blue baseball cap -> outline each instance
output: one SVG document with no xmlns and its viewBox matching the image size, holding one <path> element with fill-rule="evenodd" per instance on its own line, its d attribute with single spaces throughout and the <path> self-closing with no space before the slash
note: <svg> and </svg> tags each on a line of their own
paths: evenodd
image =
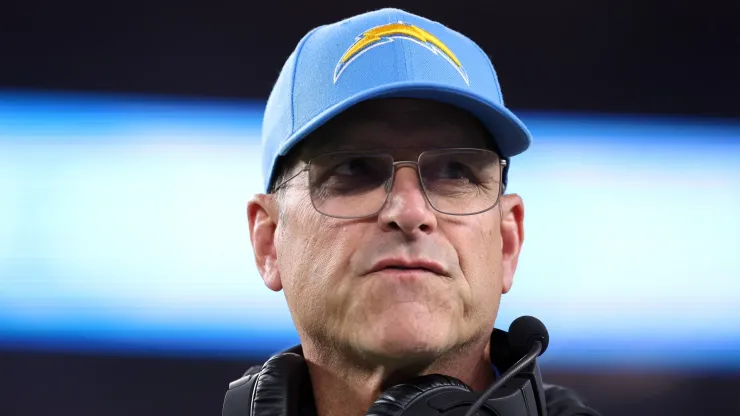
<svg viewBox="0 0 740 416">
<path fill-rule="evenodd" d="M 361 102 L 372 99 L 396 97 L 429 99 L 447 103 L 468 111 L 479 119 L 491 134 L 501 157 L 508 159 L 526 150 L 531 142 L 531 136 L 524 124 L 504 105 L 498 77 L 488 56 L 469 38 L 437 22 L 398 9 L 387 8 L 358 15 L 332 24 L 317 27 L 303 37 L 285 63 L 270 95 L 265 109 L 262 130 L 262 166 L 265 193 L 269 191 L 278 160 L 309 134 L 345 110 Z"/>
</svg>

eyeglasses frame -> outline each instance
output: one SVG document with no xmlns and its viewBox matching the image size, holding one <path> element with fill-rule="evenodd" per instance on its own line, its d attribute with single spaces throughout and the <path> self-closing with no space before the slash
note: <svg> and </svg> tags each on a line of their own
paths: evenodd
<svg viewBox="0 0 740 416">
<path fill-rule="evenodd" d="M 422 193 L 429 206 L 434 210 L 445 215 L 462 216 L 468 216 L 480 214 L 495 208 L 499 203 L 505 187 L 503 177 L 505 169 L 507 165 L 507 160 L 503 158 L 495 152 L 489 149 L 471 148 L 433 148 L 422 151 L 418 156 L 416 161 L 411 160 L 397 161 L 390 152 L 393 151 L 397 152 L 401 149 L 384 149 L 368 151 L 356 150 L 333 151 L 316 155 L 309 159 L 303 168 L 285 180 L 273 187 L 272 193 L 276 192 L 298 176 L 305 172 L 309 172 L 311 167 L 311 163 L 317 158 L 329 155 L 354 154 L 363 155 L 389 155 L 392 159 L 393 172 L 386 187 L 387 188 L 385 198 L 379 209 L 372 213 L 367 215 L 357 216 L 339 216 L 326 214 L 317 208 L 312 197 L 310 198 L 313 208 L 321 214 L 332 218 L 343 219 L 363 219 L 376 216 L 385 206 L 393 186 L 397 171 L 400 167 L 407 166 L 413 168 L 416 172 L 420 184 L 422 188 Z M 499 189 L 496 200 L 490 207 L 475 212 L 462 214 L 445 212 L 436 208 L 427 195 L 427 190 L 421 177 L 419 166 L 419 161 L 424 154 L 428 152 L 441 150 L 450 151 L 480 151 L 494 153 L 498 159 L 501 171 L 501 180 L 499 180 Z M 310 174 L 308 180 L 308 189 L 311 193 L 310 179 Z"/>
</svg>

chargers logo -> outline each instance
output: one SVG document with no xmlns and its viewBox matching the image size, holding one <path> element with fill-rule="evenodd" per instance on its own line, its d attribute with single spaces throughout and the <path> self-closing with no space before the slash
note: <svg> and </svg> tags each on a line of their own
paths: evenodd
<svg viewBox="0 0 740 416">
<path fill-rule="evenodd" d="M 402 39 L 412 41 L 424 47 L 433 53 L 439 55 L 454 67 L 468 86 L 469 82 L 468 76 L 461 63 L 449 48 L 441 41 L 433 35 L 419 27 L 401 22 L 397 22 L 375 27 L 368 30 L 358 37 L 353 45 L 350 46 L 341 58 L 336 67 L 334 73 L 334 82 L 335 84 L 345 69 L 356 59 L 361 55 L 373 48 L 392 42 L 396 39 Z"/>
</svg>

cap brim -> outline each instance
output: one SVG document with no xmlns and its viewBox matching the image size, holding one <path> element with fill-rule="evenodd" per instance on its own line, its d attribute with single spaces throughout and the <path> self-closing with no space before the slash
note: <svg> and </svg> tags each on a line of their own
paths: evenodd
<svg viewBox="0 0 740 416">
<path fill-rule="evenodd" d="M 387 84 L 364 91 L 339 102 L 316 116 L 288 138 L 281 147 L 279 154 L 284 155 L 295 145 L 312 132 L 339 114 L 351 107 L 361 102 L 373 99 L 384 98 L 417 98 L 434 100 L 447 103 L 468 111 L 479 119 L 492 135 L 501 157 L 509 158 L 525 151 L 531 143 L 531 136 L 528 130 L 521 120 L 506 108 L 468 90 L 453 87 L 449 85 L 415 81 Z"/>
</svg>

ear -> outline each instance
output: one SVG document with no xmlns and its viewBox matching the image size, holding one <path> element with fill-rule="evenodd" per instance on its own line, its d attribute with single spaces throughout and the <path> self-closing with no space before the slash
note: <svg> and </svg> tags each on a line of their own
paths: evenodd
<svg viewBox="0 0 740 416">
<path fill-rule="evenodd" d="M 501 197 L 501 220 L 500 227 L 502 242 L 502 260 L 503 280 L 502 293 L 507 293 L 510 289 L 513 283 L 513 278 L 517 267 L 519 256 L 523 242 L 524 236 L 523 222 L 524 220 L 524 209 L 523 202 L 520 196 L 515 194 L 508 194 Z"/>
<path fill-rule="evenodd" d="M 270 195 L 262 194 L 258 194 L 253 199 L 248 202 L 247 210 L 250 238 L 254 253 L 256 265 L 261 275 L 266 286 L 274 291 L 278 291 L 282 289 L 282 284 L 277 262 L 277 251 L 275 245 L 275 236 L 277 225 L 278 214 L 274 198 Z"/>
</svg>

